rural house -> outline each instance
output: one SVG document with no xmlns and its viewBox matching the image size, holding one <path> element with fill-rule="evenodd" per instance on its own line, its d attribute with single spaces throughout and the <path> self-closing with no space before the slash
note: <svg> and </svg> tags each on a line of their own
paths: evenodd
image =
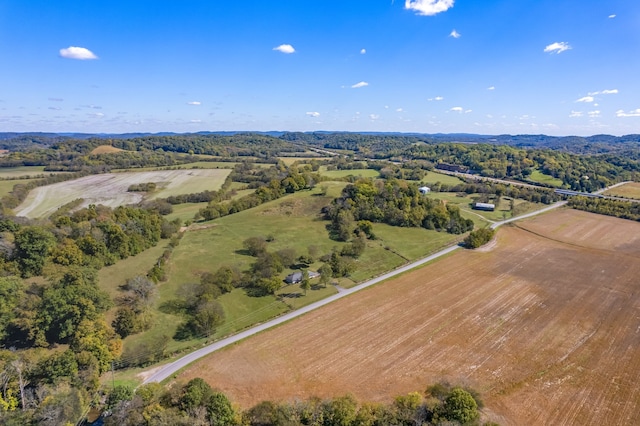
<svg viewBox="0 0 640 426">
<path fill-rule="evenodd" d="M 430 192 L 430 188 L 425 186 L 421 186 L 423 187 L 419 187 L 419 192 L 422 194 L 428 194 Z"/>
<path fill-rule="evenodd" d="M 286 284 L 292 284 L 299 283 L 301 282 L 303 277 L 303 273 L 299 271 L 288 275 L 285 279 Z M 313 279 L 314 278 L 319 277 L 320 274 L 316 272 L 312 271 L 308 271 L 309 279 Z"/>
</svg>

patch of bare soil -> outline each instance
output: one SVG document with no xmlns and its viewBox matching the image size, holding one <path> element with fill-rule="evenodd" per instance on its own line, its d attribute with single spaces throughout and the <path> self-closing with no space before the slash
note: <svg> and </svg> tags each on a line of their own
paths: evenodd
<svg viewBox="0 0 640 426">
<path fill-rule="evenodd" d="M 570 425 L 635 424 L 640 412 L 640 250 L 638 239 L 640 223 L 570 210 L 550 213 L 498 231 L 496 247 L 488 252 L 460 251 L 435 263 L 351 296 L 210 356 L 190 366 L 180 378 L 202 377 L 246 408 L 264 399 L 291 400 L 312 396 L 327 397 L 352 393 L 362 401 L 391 401 L 392 397 L 412 391 L 423 391 L 427 385 L 443 379 L 472 385 L 483 394 L 487 407 L 483 417 L 507 425 Z"/>
</svg>

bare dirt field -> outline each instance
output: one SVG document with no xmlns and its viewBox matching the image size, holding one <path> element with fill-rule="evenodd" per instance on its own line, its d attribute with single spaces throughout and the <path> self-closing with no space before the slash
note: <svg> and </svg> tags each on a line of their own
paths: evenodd
<svg viewBox="0 0 640 426">
<path fill-rule="evenodd" d="M 15 211 L 16 215 L 33 218 L 46 217 L 63 205 L 79 198 L 84 200 L 82 207 L 91 204 L 101 204 L 111 207 L 140 202 L 146 194 L 141 192 L 126 192 L 130 185 L 144 183 L 153 182 L 157 184 L 158 190 L 151 195 L 155 197 L 163 197 L 185 193 L 199 192 L 206 189 L 213 190 L 219 189 L 230 171 L 229 169 L 191 169 L 187 170 L 176 170 L 112 173 L 87 176 L 82 178 L 50 185 L 33 189 L 22 204 Z"/>
<path fill-rule="evenodd" d="M 568 425 L 637 424 L 640 413 L 640 237 L 640 223 L 572 210 L 561 210 L 499 229 L 494 249 L 483 252 L 460 251 L 437 262 L 337 302 L 208 357 L 188 368 L 179 379 L 202 377 L 245 407 L 265 399 L 290 400 L 312 396 L 327 397 L 351 393 L 363 401 L 390 402 L 394 396 L 417 390 L 422 392 L 427 385 L 443 379 L 475 387 L 485 396 L 484 418 L 505 425 Z"/>
</svg>

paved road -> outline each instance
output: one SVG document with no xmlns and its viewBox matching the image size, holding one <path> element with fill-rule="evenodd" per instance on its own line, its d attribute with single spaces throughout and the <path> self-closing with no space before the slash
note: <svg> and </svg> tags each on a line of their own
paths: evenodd
<svg viewBox="0 0 640 426">
<path fill-rule="evenodd" d="M 168 378 L 191 363 L 213 352 L 251 336 L 288 321 L 366 288 L 422 265 L 461 248 L 459 245 L 453 245 L 429 256 L 396 269 L 348 289 L 343 289 L 338 293 L 324 299 L 283 315 L 267 322 L 258 325 L 232 336 L 218 341 L 191 353 L 173 362 L 166 365 L 145 379 L 143 383 L 160 382 Z M 495 229 L 504 224 L 538 215 L 565 205 L 567 201 L 560 201 L 544 208 L 524 215 L 493 223 L 490 228 Z M 624 182 L 597 192 L 598 193 L 625 183 Z"/>
</svg>

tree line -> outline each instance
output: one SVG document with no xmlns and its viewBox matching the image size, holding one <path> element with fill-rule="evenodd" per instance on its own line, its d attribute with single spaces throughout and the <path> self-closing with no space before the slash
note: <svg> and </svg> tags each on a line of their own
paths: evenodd
<svg viewBox="0 0 640 426">
<path fill-rule="evenodd" d="M 478 393 L 471 388 L 452 385 L 446 382 L 428 386 L 424 392 L 414 392 L 398 396 L 388 403 L 361 402 L 349 394 L 326 399 L 314 398 L 292 402 L 263 401 L 245 410 L 239 408 L 222 392 L 213 388 L 202 379 L 196 378 L 184 384 L 178 384 L 167 389 L 156 383 L 144 385 L 135 390 L 122 386 L 114 388 L 108 396 L 107 403 L 109 415 L 103 419 L 106 426 L 152 425 L 159 424 L 176 425 L 263 426 L 279 425 L 342 426 L 437 425 L 454 424 L 494 426 L 492 422 L 480 422 L 480 411 L 484 405 Z"/>
</svg>

